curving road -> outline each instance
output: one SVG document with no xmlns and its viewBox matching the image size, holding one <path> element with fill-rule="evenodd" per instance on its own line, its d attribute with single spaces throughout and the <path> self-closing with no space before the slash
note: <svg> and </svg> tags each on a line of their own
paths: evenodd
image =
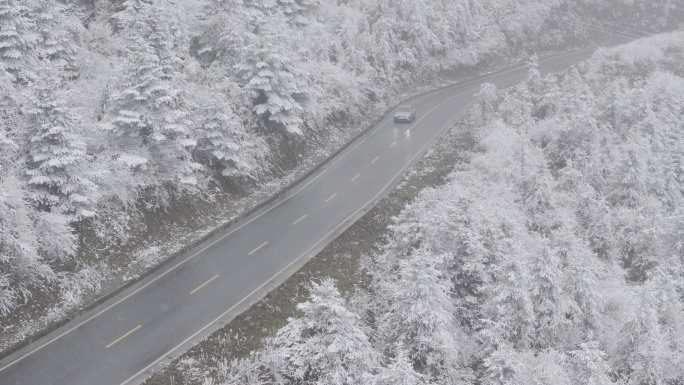
<svg viewBox="0 0 684 385">
<path fill-rule="evenodd" d="M 138 383 L 165 360 L 180 354 L 195 342 L 220 327 L 286 279 L 338 234 L 349 226 L 389 190 L 402 174 L 447 128 L 451 127 L 471 102 L 482 83 L 491 82 L 501 88 L 510 86 L 525 78 L 527 71 L 521 67 L 514 67 L 499 72 L 471 79 L 456 85 L 420 96 L 411 101 L 417 113 L 417 122 L 409 125 L 395 125 L 389 116 L 282 199 L 200 245 L 197 249 L 91 311 L 0 362 L 0 385 L 126 385 Z M 590 50 L 577 50 L 541 59 L 540 67 L 543 72 L 558 71 L 587 57 Z"/>
</svg>

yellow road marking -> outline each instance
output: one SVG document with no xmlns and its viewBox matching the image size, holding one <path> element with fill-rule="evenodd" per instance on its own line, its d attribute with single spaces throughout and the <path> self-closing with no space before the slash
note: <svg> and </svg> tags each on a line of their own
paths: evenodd
<svg viewBox="0 0 684 385">
<path fill-rule="evenodd" d="M 304 215 L 303 215 L 299 218 L 293 222 L 292 223 L 293 225 L 297 225 L 298 224 L 302 221 L 308 217 L 308 215 L 306 214 Z"/>
<path fill-rule="evenodd" d="M 217 274 L 212 277 L 195 288 L 190 292 L 190 296 L 194 294 L 218 278 L 219 278 L 219 275 Z"/>
<path fill-rule="evenodd" d="M 267 246 L 269 242 L 267 241 L 265 241 L 257 247 L 248 253 L 249 256 L 253 255 L 255 253 L 264 247 Z"/>
<path fill-rule="evenodd" d="M 142 328 L 142 324 L 139 324 L 134 328 L 129 331 L 123 335 L 117 338 L 108 344 L 106 347 L 108 349 L 122 341 L 137 331 L 141 328 Z"/>
</svg>

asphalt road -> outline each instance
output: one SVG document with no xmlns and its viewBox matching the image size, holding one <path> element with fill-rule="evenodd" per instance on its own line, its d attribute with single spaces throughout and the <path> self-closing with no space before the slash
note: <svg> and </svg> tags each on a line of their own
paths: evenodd
<svg viewBox="0 0 684 385">
<path fill-rule="evenodd" d="M 138 383 L 164 360 L 182 353 L 189 346 L 226 322 L 285 279 L 388 192 L 401 175 L 445 130 L 452 125 L 473 100 L 482 83 L 491 82 L 502 88 L 515 84 L 526 77 L 527 69 L 517 67 L 474 79 L 418 97 L 411 102 L 418 117 L 414 124 L 393 124 L 390 114 L 371 131 L 298 186 L 287 197 L 209 240 L 192 252 L 93 310 L 0 362 L 0 385 L 126 385 Z M 541 72 L 558 71 L 587 57 L 589 50 L 568 52 L 540 60 Z"/>
</svg>

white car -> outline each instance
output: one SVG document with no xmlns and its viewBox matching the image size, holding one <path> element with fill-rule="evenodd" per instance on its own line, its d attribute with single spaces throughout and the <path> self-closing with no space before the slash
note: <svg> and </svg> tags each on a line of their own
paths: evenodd
<svg viewBox="0 0 684 385">
<path fill-rule="evenodd" d="M 408 105 L 402 105 L 395 111 L 394 118 L 394 123 L 411 123 L 415 121 L 416 117 L 415 113 L 412 107 Z"/>
</svg>

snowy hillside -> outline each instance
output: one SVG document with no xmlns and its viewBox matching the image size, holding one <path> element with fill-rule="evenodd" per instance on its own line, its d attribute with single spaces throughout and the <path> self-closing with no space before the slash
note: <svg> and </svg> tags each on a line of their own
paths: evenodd
<svg viewBox="0 0 684 385">
<path fill-rule="evenodd" d="M 562 74 L 541 78 L 532 64 L 527 82 L 504 92 L 487 85 L 461 128 L 473 131 L 479 140 L 468 164 L 454 171 L 443 186 L 425 190 L 396 218 L 384 250 L 368 259 L 369 286 L 347 301 L 329 279 L 311 285 L 310 300 L 299 305 L 300 317 L 293 319 L 250 358 L 224 368 L 225 384 L 485 384 L 489 385 L 564 384 L 684 384 L 684 100 L 684 32 L 652 37 L 613 49 L 598 51 L 592 59 Z"/>
<path fill-rule="evenodd" d="M 169 222 L 180 227 L 179 216 L 201 204 L 209 206 L 220 197 L 238 202 L 275 178 L 283 177 L 332 138 L 345 138 L 409 86 L 432 79 L 438 73 L 481 65 L 495 58 L 519 57 L 526 50 L 549 49 L 584 39 L 587 31 L 578 20 L 630 21 L 634 27 L 658 29 L 670 24 L 670 1 L 619 1 L 615 7 L 601 1 L 559 0 L 416 1 L 364 0 L 321 2 L 314 0 L 115 0 L 0 0 L 0 323 L 7 334 L 18 340 L 30 331 L 11 328 L 39 317 L 54 321 L 63 316 L 61 305 L 74 308 L 112 277 L 129 277 L 130 255 L 156 238 L 154 231 Z M 165 256 L 158 256 L 142 263 L 149 268 Z M 17 341 L 0 340 L 0 350 Z M 644 13 L 658 17 L 642 19 Z"/>
</svg>

